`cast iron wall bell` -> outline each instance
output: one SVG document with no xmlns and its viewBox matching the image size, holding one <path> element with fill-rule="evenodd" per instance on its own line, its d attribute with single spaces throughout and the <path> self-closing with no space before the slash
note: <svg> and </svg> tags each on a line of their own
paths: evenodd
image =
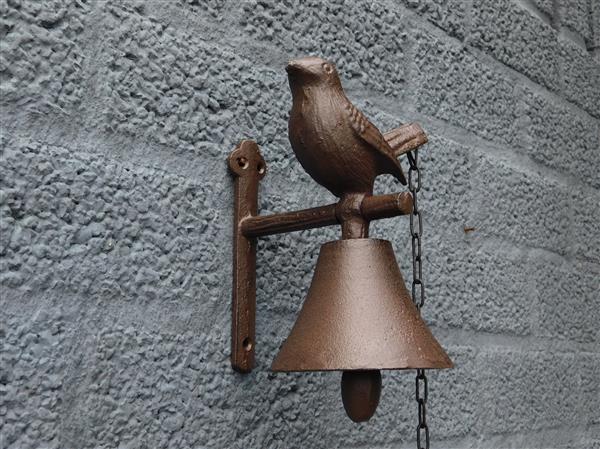
<svg viewBox="0 0 600 449">
<path fill-rule="evenodd" d="M 272 364 L 273 372 L 342 370 L 342 402 L 348 415 L 355 422 L 367 421 L 374 413 L 380 397 L 382 369 L 423 369 L 452 367 L 452 362 L 426 326 L 406 287 L 389 241 L 369 238 L 369 221 L 413 213 L 414 199 L 409 192 L 373 196 L 375 176 L 389 172 L 405 185 L 406 181 L 398 156 L 415 150 L 428 140 L 418 124 L 403 125 L 383 135 L 345 96 L 334 64 L 320 58 L 308 57 L 289 62 L 287 69 L 293 100 L 289 123 L 289 138 L 296 157 L 313 179 L 340 198 L 339 203 L 303 210 L 264 216 L 257 214 L 258 184 L 265 174 L 266 164 L 255 141 L 244 140 L 229 156 L 228 162 L 235 179 L 232 365 L 239 372 L 250 372 L 254 365 L 255 338 L 256 262 L 255 239 L 261 236 L 339 224 L 342 230 L 342 239 L 322 244 L 311 285 L 297 321 Z M 419 245 L 417 257 L 421 258 Z"/>
</svg>

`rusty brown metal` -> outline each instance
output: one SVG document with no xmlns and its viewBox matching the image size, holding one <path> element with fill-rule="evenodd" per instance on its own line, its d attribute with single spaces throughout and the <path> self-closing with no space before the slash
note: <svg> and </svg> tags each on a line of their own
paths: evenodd
<svg viewBox="0 0 600 449">
<path fill-rule="evenodd" d="M 258 187 L 260 179 L 265 175 L 266 165 L 256 143 L 250 140 L 243 140 L 229 156 L 228 161 L 229 168 L 235 179 L 234 185 L 233 274 L 231 362 L 233 368 L 238 371 L 246 373 L 251 371 L 254 366 L 255 344 L 256 275 L 256 240 L 244 236 L 240 225 L 243 219 L 257 214 L 258 202 Z"/>
<path fill-rule="evenodd" d="M 423 321 L 406 288 L 390 243 L 384 240 L 369 239 L 369 225 L 372 220 L 410 214 L 412 233 L 414 217 L 420 218 L 415 197 L 407 192 L 373 196 L 374 179 L 381 174 L 390 174 L 406 185 L 406 179 L 397 157 L 406 153 L 412 165 L 413 150 L 427 142 L 427 136 L 417 123 L 409 123 L 382 134 L 346 97 L 334 64 L 321 58 L 311 57 L 291 61 L 287 67 L 293 102 L 288 126 L 290 142 L 297 158 L 310 176 L 340 199 L 336 204 L 258 217 L 258 187 L 267 167 L 255 141 L 242 141 L 228 158 L 229 168 L 235 177 L 233 297 L 232 312 L 232 367 L 241 372 L 250 372 L 254 366 L 256 291 L 256 237 L 340 224 L 342 239 L 322 246 L 309 293 L 291 333 L 272 364 L 272 371 L 343 371 L 341 387 L 344 407 L 351 419 L 357 422 L 368 420 L 374 413 L 381 395 L 381 369 L 450 368 L 452 363 Z"/>
<path fill-rule="evenodd" d="M 322 227 L 341 224 L 336 213 L 337 203 L 313 208 L 264 216 L 250 216 L 241 220 L 241 228 L 243 235 L 250 238 Z M 369 221 L 410 214 L 412 210 L 412 198 L 409 192 L 371 196 L 365 196 L 362 201 L 360 211 L 363 217 Z"/>
<path fill-rule="evenodd" d="M 381 393 L 382 378 L 380 370 L 356 370 L 354 371 L 344 371 L 342 375 L 341 384 L 342 399 L 345 411 L 350 418 L 355 422 L 361 422 L 368 421 L 373 415 L 378 405 Z"/>
<path fill-rule="evenodd" d="M 376 239 L 351 239 L 328 242 L 322 246 L 308 294 L 293 328 L 272 364 L 272 371 L 308 371 L 443 368 L 451 368 L 453 364 L 421 318 L 407 290 L 389 241 Z"/>
<path fill-rule="evenodd" d="M 234 369 L 240 372 L 250 372 L 254 365 L 255 346 L 256 270 L 256 237 L 332 225 L 342 225 L 342 238 L 348 238 L 350 215 L 360 223 L 356 237 L 367 236 L 363 231 L 368 232 L 368 222 L 372 220 L 410 214 L 412 210 L 412 197 L 409 192 L 381 195 L 360 195 L 360 200 L 347 202 L 341 201 L 335 204 L 297 211 L 262 216 L 258 216 L 258 189 L 259 183 L 266 173 L 266 164 L 258 146 L 253 140 L 243 140 L 228 157 L 229 168 L 235 179 L 234 192 L 234 246 L 232 313 L 232 341 L 231 362 Z"/>
<path fill-rule="evenodd" d="M 416 149 L 422 145 L 427 143 L 428 139 L 425 133 L 419 124 L 415 123 L 408 123 L 389 131 L 384 134 L 384 138 L 393 150 L 396 157 L 398 157 L 406 153 Z"/>
<path fill-rule="evenodd" d="M 375 177 L 381 174 L 388 173 L 396 177 L 402 184 L 406 184 L 406 179 L 394 151 L 382 134 L 348 98 L 344 91 L 335 66 L 329 61 L 316 57 L 307 57 L 290 61 L 287 66 L 288 78 L 292 94 L 292 106 L 288 124 L 289 140 L 297 158 L 308 174 L 317 182 L 340 198 L 350 193 L 357 194 L 372 194 Z"/>
</svg>

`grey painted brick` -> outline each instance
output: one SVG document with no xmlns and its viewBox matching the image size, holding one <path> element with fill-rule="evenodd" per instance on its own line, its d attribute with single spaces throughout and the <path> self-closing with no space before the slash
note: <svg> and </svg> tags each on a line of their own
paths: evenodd
<svg viewBox="0 0 600 449">
<path fill-rule="evenodd" d="M 582 422 L 596 424 L 600 424 L 600 416 L 597 412 L 600 407 L 600 384 L 598 380 L 600 377 L 600 356 L 596 353 L 584 353 L 582 357 L 578 358 L 576 367 L 581 372 L 581 384 L 578 398 L 581 398 L 581 405 L 578 409 L 578 413 Z M 595 443 L 600 443 L 600 434 L 597 439 Z"/>
<path fill-rule="evenodd" d="M 517 167 L 509 166 L 504 162 L 492 160 L 486 157 L 482 157 L 474 174 L 477 202 L 474 206 L 471 221 L 481 235 L 509 240 L 517 244 L 543 248 L 560 254 L 568 252 L 570 235 L 570 218 L 569 214 L 570 194 L 566 187 L 556 182 L 526 170 L 522 171 Z"/>
<path fill-rule="evenodd" d="M 2 81 L 0 88 L 0 100 L 4 108 L 10 106 L 34 113 L 50 112 L 54 114 L 68 113 L 80 103 L 85 90 L 84 79 L 82 67 L 89 56 L 83 48 L 82 36 L 89 18 L 90 5 L 83 2 L 68 0 L 53 0 L 45 2 L 24 1 L 20 2 L 3 1 L 0 10 L 2 40 L 0 66 Z"/>
<path fill-rule="evenodd" d="M 407 55 L 408 42 L 405 19 L 400 10 L 387 2 L 357 1 L 323 2 L 315 0 L 301 2 L 297 0 L 282 2 L 273 0 L 261 1 L 244 1 L 241 22 L 246 34 L 260 41 L 268 43 L 286 53 L 290 58 L 307 55 L 320 55 L 335 62 L 344 78 L 356 81 L 368 88 L 394 96 L 400 96 L 404 90 L 408 64 Z"/>
<path fill-rule="evenodd" d="M 577 443 L 573 445 L 569 446 L 568 445 L 569 449 L 573 448 L 574 449 L 586 449 L 591 447 L 592 449 L 596 449 L 600 448 L 600 438 L 593 437 L 589 438 L 584 438 L 581 443 Z"/>
<path fill-rule="evenodd" d="M 529 432 L 533 430 L 576 423 L 579 417 L 578 404 L 583 398 L 579 389 L 580 375 L 575 364 L 577 357 L 571 354 L 547 352 L 524 352 L 507 350 L 484 353 L 478 361 L 480 381 L 483 389 L 478 413 L 479 419 L 478 426 L 484 436 L 507 432 Z"/>
<path fill-rule="evenodd" d="M 517 109 L 518 101 L 515 95 L 513 82 L 487 65 L 479 61 L 462 46 L 447 43 L 429 33 L 417 31 L 414 36 L 416 47 L 414 57 L 416 68 L 413 80 L 413 97 L 419 112 L 442 119 L 489 139 L 509 143 L 515 140 L 515 126 L 518 115 Z"/>
<path fill-rule="evenodd" d="M 534 271 L 530 274 L 535 284 L 536 307 L 539 318 L 536 322 L 536 335 L 556 339 L 569 339 L 574 341 L 591 343 L 600 342 L 600 334 L 597 329 L 600 316 L 597 305 L 598 293 L 600 289 L 600 278 L 597 273 L 586 272 L 584 268 L 577 264 L 568 264 L 560 265 L 542 260 L 536 260 Z"/>
<path fill-rule="evenodd" d="M 186 11 L 190 11 L 196 14 L 204 14 L 208 13 L 212 21 L 222 22 L 229 18 L 229 14 L 224 14 L 231 5 L 231 0 L 176 0 L 176 8 L 181 8 Z"/>
<path fill-rule="evenodd" d="M 597 190 L 592 191 L 580 190 L 574 190 L 571 197 L 573 206 L 573 221 L 572 228 L 573 236 L 571 243 L 572 253 L 579 258 L 591 261 L 596 263 L 600 263 L 600 249 L 598 244 L 596 244 L 598 235 L 600 235 L 600 195 Z"/>
<path fill-rule="evenodd" d="M 474 435 L 477 421 L 479 394 L 473 394 L 482 388 L 477 365 L 476 348 L 465 346 L 453 346 L 440 339 L 456 367 L 448 370 L 427 370 L 429 391 L 428 402 L 428 421 L 431 428 L 431 432 L 436 441 L 444 438 Z"/>
<path fill-rule="evenodd" d="M 558 4 L 558 9 L 560 25 L 566 27 L 580 35 L 586 42 L 590 42 L 591 38 L 590 16 L 591 12 L 590 0 L 562 0 L 556 4 Z"/>
<path fill-rule="evenodd" d="M 324 421 L 318 414 L 340 420 L 343 414 L 339 392 L 339 373 L 271 375 L 262 369 L 249 376 L 242 376 L 232 371 L 223 349 L 228 345 L 228 327 L 211 327 L 205 331 L 166 332 L 151 328 L 144 330 L 119 323 L 130 311 L 123 307 L 115 313 L 100 313 L 76 302 L 64 305 L 64 296 L 47 302 L 33 317 L 24 320 L 18 314 L 3 320 L 3 366 L 9 369 L 3 373 L 2 409 L 3 413 L 3 435 L 7 448 L 68 447 L 94 448 L 101 447 L 149 447 L 165 448 L 217 446 L 240 449 L 249 447 L 290 448 L 306 444 L 316 448 L 336 447 L 336 441 L 328 436 Z M 357 427 L 345 424 L 349 432 L 358 432 Z"/>
<path fill-rule="evenodd" d="M 214 204 L 203 206 L 209 197 L 213 202 L 218 196 L 219 184 L 198 184 L 177 176 L 170 176 L 154 170 L 123 166 L 99 156 L 31 143 L 10 145 L 4 152 L 1 172 L 3 244 L 1 249 L 2 261 L 2 284 L 15 288 L 37 291 L 51 290 L 68 291 L 93 298 L 137 298 L 143 301 L 193 300 L 200 290 L 207 296 L 219 296 L 221 281 L 214 271 L 219 265 L 220 250 L 211 242 L 226 226 L 216 219 L 219 213 Z M 207 260 L 212 267 L 205 271 L 189 271 L 199 260 Z"/>
<path fill-rule="evenodd" d="M 533 2 L 543 13 L 547 14 L 550 19 L 554 16 L 554 4 L 553 0 L 533 0 Z"/>
<path fill-rule="evenodd" d="M 291 102 L 283 71 L 275 72 L 257 67 L 253 61 L 244 60 L 225 48 L 205 43 L 198 33 L 169 27 L 135 9 L 108 2 L 102 25 L 106 27 L 107 39 L 101 57 L 105 64 L 101 78 L 105 81 L 99 88 L 104 110 L 104 125 L 107 130 L 151 139 L 174 148 L 192 151 L 202 142 L 215 142 L 231 148 L 243 137 L 255 137 L 262 143 L 285 139 L 287 131 L 284 117 Z"/>
<path fill-rule="evenodd" d="M 34 317 L 7 316 L 3 307 L 2 328 L 2 361 L 1 365 L 2 391 L 0 402 L 2 410 L 2 444 L 6 449 L 19 448 L 25 449 L 42 447 L 59 448 L 60 431 L 59 426 L 64 417 L 61 413 L 62 398 L 67 387 L 65 375 L 69 367 L 68 353 L 76 341 L 65 330 L 65 320 L 60 311 L 38 311 Z M 2 302 L 6 301 L 4 291 L 2 295 Z"/>
<path fill-rule="evenodd" d="M 567 39 L 559 39 L 560 47 L 559 57 L 564 95 L 568 99 L 581 107 L 596 118 L 600 118 L 600 90 L 598 87 L 600 84 L 600 64 L 592 58 L 590 54 L 579 46 Z"/>
<path fill-rule="evenodd" d="M 330 441 L 322 437 L 324 429 L 315 421 L 310 428 L 303 415 L 311 412 L 319 397 L 318 392 L 323 376 L 309 375 L 295 380 L 296 376 L 272 376 L 263 371 L 244 378 L 232 372 L 223 351 L 228 335 L 215 329 L 208 335 L 197 331 L 193 333 L 168 333 L 141 331 L 131 327 L 104 325 L 86 342 L 93 349 L 80 363 L 87 374 L 73 388 L 85 388 L 86 393 L 69 398 L 72 412 L 67 411 L 60 438 L 64 445 L 89 448 L 118 446 L 171 448 L 220 446 L 240 449 L 247 447 L 293 447 L 301 439 L 313 447 L 329 448 Z"/>
<path fill-rule="evenodd" d="M 420 152 L 422 183 L 422 189 L 418 196 L 421 202 L 428 235 L 439 235 L 448 231 L 452 232 L 461 231 L 464 227 L 472 205 L 471 172 L 473 168 L 472 155 L 477 149 L 463 145 L 434 133 L 428 133 L 430 141 Z"/>
<path fill-rule="evenodd" d="M 320 245 L 326 241 L 335 238 L 334 234 L 328 239 L 326 232 L 317 233 L 313 231 L 283 236 L 274 236 L 259 242 L 258 248 L 257 295 L 259 304 L 257 325 L 275 339 L 268 338 L 266 342 L 266 350 L 270 352 L 270 356 L 274 357 L 291 329 L 308 291 L 319 251 Z M 270 365 L 269 354 L 265 353 L 265 366 Z M 273 322 L 279 323 L 276 327 L 271 326 Z M 334 233 L 333 228 L 328 234 Z"/>
<path fill-rule="evenodd" d="M 467 21 L 469 2 L 458 0 L 401 0 L 402 4 L 413 10 L 445 31 L 450 35 L 463 39 L 466 33 Z"/>
<path fill-rule="evenodd" d="M 558 90 L 560 86 L 557 55 L 558 51 L 557 32 L 549 26 L 526 10 L 510 0 L 487 0 L 480 3 L 479 7 L 473 9 L 473 20 L 472 31 L 468 42 L 489 53 L 495 58 L 527 76 L 536 82 L 552 90 Z"/>
<path fill-rule="evenodd" d="M 591 47 L 596 49 L 600 47 L 600 3 L 592 0 L 590 0 L 590 7 L 591 11 L 590 16 L 592 35 Z"/>
<path fill-rule="evenodd" d="M 581 181 L 600 188 L 600 178 L 597 174 L 600 170 L 600 160 L 598 156 L 600 145 L 600 130 L 598 120 L 592 119 L 585 114 L 575 114 L 565 105 L 554 99 L 549 99 L 528 89 L 524 89 L 523 94 L 525 109 L 525 115 L 521 130 L 524 135 L 520 141 L 527 152 L 533 159 L 560 171 L 564 171 L 576 177 Z"/>
<path fill-rule="evenodd" d="M 485 437 L 485 446 L 481 445 L 477 447 L 489 449 L 505 448 L 542 449 L 556 448 L 577 449 L 587 449 L 592 448 L 596 449 L 599 440 L 593 435 L 598 433 L 594 431 L 572 431 L 577 425 L 569 425 L 567 426 L 529 431 L 512 438 L 507 434 L 501 434 L 490 437 Z"/>
<path fill-rule="evenodd" d="M 442 236 L 430 233 L 424 243 L 424 275 L 427 294 L 427 306 L 423 312 L 429 322 L 439 327 L 449 327 L 504 334 L 527 335 L 531 333 L 531 323 L 535 305 L 531 300 L 530 292 L 532 288 L 530 263 L 524 253 L 513 248 L 477 248 L 461 241 L 468 238 Z"/>
</svg>

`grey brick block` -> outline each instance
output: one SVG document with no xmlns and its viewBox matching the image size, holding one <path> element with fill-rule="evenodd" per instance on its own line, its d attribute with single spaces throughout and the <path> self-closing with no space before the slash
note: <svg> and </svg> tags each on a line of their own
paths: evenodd
<svg viewBox="0 0 600 449">
<path fill-rule="evenodd" d="M 543 13 L 547 14 L 550 19 L 554 16 L 554 9 L 553 0 L 533 0 L 533 2 Z"/>
<path fill-rule="evenodd" d="M 476 393 L 482 388 L 477 365 L 476 348 L 465 346 L 454 346 L 440 339 L 440 341 L 456 366 L 449 370 L 427 370 L 429 391 L 428 404 L 428 419 L 432 436 L 436 441 L 445 438 L 474 435 L 477 421 L 479 395 Z"/>
<path fill-rule="evenodd" d="M 414 100 L 419 111 L 447 121 L 491 140 L 512 143 L 515 138 L 515 126 L 518 116 L 517 107 L 518 101 L 515 95 L 513 81 L 478 60 L 463 47 L 447 43 L 425 32 L 417 31 L 415 35 L 415 52 L 414 59 L 416 66 L 413 80 Z"/>
<path fill-rule="evenodd" d="M 470 221 L 481 236 L 491 236 L 511 241 L 519 245 L 544 248 L 560 254 L 568 252 L 570 241 L 570 194 L 568 189 L 556 182 L 527 170 L 521 171 L 518 167 L 509 166 L 502 162 L 482 157 L 474 174 L 475 197 L 477 198 Z"/>
<path fill-rule="evenodd" d="M 258 249 L 257 295 L 259 304 L 257 321 L 260 328 L 264 329 L 265 333 L 271 336 L 265 343 L 270 354 L 265 356 L 265 366 L 269 366 L 271 362 L 270 358 L 275 356 L 292 327 L 309 288 L 321 244 L 330 239 L 336 238 L 333 234 L 338 230 L 332 229 L 328 232 L 307 232 L 284 236 L 273 236 L 259 242 Z M 273 322 L 279 323 L 276 327 L 271 326 Z"/>
<path fill-rule="evenodd" d="M 10 369 L 3 373 L 3 390 L 2 407 L 8 411 L 3 417 L 3 437 L 7 448 L 67 447 L 87 448 L 128 446 L 135 447 L 150 446 L 160 448 L 219 446 L 240 449 L 250 447 L 288 448 L 297 446 L 299 440 L 315 448 L 330 448 L 337 444 L 325 426 L 325 420 L 318 418 L 320 413 L 341 420 L 344 414 L 339 393 L 339 373 L 272 375 L 262 369 L 247 377 L 234 373 L 224 352 L 228 346 L 228 327 L 209 326 L 205 331 L 167 332 L 154 328 L 142 329 L 138 326 L 114 324 L 132 309 L 109 314 L 103 309 L 89 310 L 82 304 L 60 305 L 64 297 L 26 322 L 19 315 L 3 321 L 3 365 Z M 365 431 L 346 423 L 347 428 L 356 434 Z"/>
<path fill-rule="evenodd" d="M 195 14 L 202 15 L 208 15 L 211 21 L 223 22 L 229 19 L 230 15 L 228 9 L 231 5 L 231 0 L 176 0 L 175 5 L 176 8 L 180 8 L 185 11 L 189 11 Z"/>
<path fill-rule="evenodd" d="M 569 449 L 589 449 L 587 448 L 597 449 L 600 445 L 600 439 L 592 438 L 594 439 L 585 438 L 584 436 L 581 443 L 573 443 L 566 446 Z"/>
<path fill-rule="evenodd" d="M 534 430 L 577 423 L 579 415 L 578 408 L 579 402 L 582 398 L 579 391 L 581 377 L 575 364 L 577 357 L 571 354 L 531 351 L 493 350 L 481 355 L 478 361 L 479 377 L 482 387 L 482 395 L 477 412 L 479 418 L 478 427 L 484 436 L 502 433 L 529 432 Z"/>
<path fill-rule="evenodd" d="M 252 0 L 243 3 L 241 24 L 248 35 L 260 41 L 269 43 L 285 52 L 290 57 L 309 55 L 318 55 L 330 59 L 336 63 L 344 80 L 352 79 L 373 90 L 400 97 L 405 89 L 405 82 L 407 75 L 407 53 L 408 43 L 405 19 L 400 9 L 386 2 L 358 1 L 324 2 L 313 0 L 306 2 L 295 0 L 288 2 L 281 2 L 273 0 L 261 1 Z"/>
<path fill-rule="evenodd" d="M 466 219 L 470 210 L 473 199 L 471 195 L 471 172 L 473 168 L 472 155 L 477 149 L 463 145 L 434 133 L 429 135 L 429 142 L 419 154 L 422 177 L 422 189 L 419 195 L 426 225 L 430 227 L 426 234 L 433 235 L 439 235 L 449 231 L 454 232 L 462 230 L 466 224 Z"/>
<path fill-rule="evenodd" d="M 227 400 L 223 393 L 228 384 L 227 379 L 220 377 L 211 384 L 205 384 L 204 396 L 198 397 L 193 388 L 204 376 L 217 374 L 219 364 L 210 339 L 184 333 L 177 335 L 139 331 L 133 327 L 111 326 L 99 326 L 89 339 L 92 350 L 82 363 L 88 375 L 82 381 L 81 387 L 85 386 L 87 394 L 72 398 L 73 404 L 80 412 L 70 417 L 64 436 L 68 440 L 81 442 L 82 447 L 116 446 L 126 444 L 140 445 L 151 444 L 161 447 L 185 446 L 213 441 L 223 444 L 225 435 L 215 435 L 205 423 L 209 420 L 225 419 L 220 408 Z M 191 402 L 194 406 L 183 408 L 179 405 L 183 402 Z M 135 426 L 143 426 L 144 432 L 138 433 Z M 137 425 L 132 427 L 127 423 L 132 419 Z"/>
<path fill-rule="evenodd" d="M 0 207 L 3 222 L 2 281 L 5 285 L 34 292 L 49 290 L 67 291 L 97 300 L 124 298 L 145 301 L 193 301 L 201 291 L 207 297 L 219 297 L 222 281 L 217 270 L 226 257 L 213 241 L 228 224 L 215 219 L 219 214 L 214 203 L 206 203 L 207 198 L 218 199 L 221 180 L 212 184 L 196 184 L 182 177 L 166 175 L 156 170 L 124 166 L 102 157 L 33 143 L 26 145 L 13 144 L 6 149 L 3 158 L 1 182 L 2 200 Z M 204 266 L 203 270 L 189 270 L 194 266 Z"/>
<path fill-rule="evenodd" d="M 0 100 L 4 107 L 11 105 L 33 113 L 69 114 L 79 105 L 85 90 L 83 67 L 87 60 L 88 55 L 83 47 L 84 33 L 88 27 L 90 6 L 84 2 L 65 0 L 54 0 L 43 2 L 26 0 L 21 2 L 3 1 L 0 10 L 0 18 L 2 26 L 2 56 L 0 60 L 0 72 L 2 72 L 2 82 L 0 88 Z"/>
<path fill-rule="evenodd" d="M 598 87 L 600 84 L 600 64 L 584 49 L 567 39 L 560 39 L 560 52 L 558 53 L 562 77 L 563 92 L 567 99 L 581 107 L 594 117 L 600 118 L 600 90 Z"/>
<path fill-rule="evenodd" d="M 557 32 L 549 26 L 526 10 L 510 0 L 487 0 L 479 3 L 478 7 L 473 8 L 473 20 L 472 31 L 469 42 L 475 46 L 484 50 L 500 61 L 529 77 L 536 82 L 556 91 L 560 89 L 557 55 L 558 51 Z"/>
<path fill-rule="evenodd" d="M 532 283 L 530 263 L 524 253 L 512 248 L 493 247 L 489 248 L 478 248 L 461 241 L 468 238 L 459 236 L 442 236 L 429 234 L 424 243 L 425 264 L 424 264 L 427 305 L 423 312 L 428 321 L 438 327 L 447 327 L 505 334 L 526 335 L 531 333 L 532 318 L 535 305 L 531 300 Z"/>
<path fill-rule="evenodd" d="M 592 343 L 600 341 L 600 334 L 597 329 L 600 316 L 597 305 L 598 293 L 600 289 L 600 277 L 598 273 L 588 272 L 579 264 L 567 264 L 559 265 L 541 260 L 536 260 L 535 269 L 531 274 L 534 281 L 536 301 L 537 305 L 536 335 L 554 339 L 568 339 L 579 342 Z"/>
<path fill-rule="evenodd" d="M 590 19 L 592 35 L 591 47 L 595 49 L 600 48 L 600 3 L 592 0 L 590 2 Z"/>
<path fill-rule="evenodd" d="M 116 4 L 109 3 L 104 6 L 103 25 L 106 29 L 107 41 L 101 56 L 104 62 L 102 77 L 105 82 L 98 93 L 102 98 L 104 126 L 107 130 L 142 138 L 148 138 L 179 150 L 198 151 L 197 146 L 203 142 L 219 143 L 231 148 L 243 137 L 257 138 L 260 143 L 285 140 L 287 133 L 286 116 L 291 100 L 283 69 L 277 72 L 257 67 L 255 61 L 244 60 L 225 48 L 205 43 L 196 32 L 167 28 L 165 24 L 132 8 Z"/>
<path fill-rule="evenodd" d="M 69 406 L 80 413 L 65 412 L 69 419 L 64 422 L 61 437 L 63 447 L 75 444 L 83 448 L 126 445 L 164 448 L 217 446 L 239 449 L 246 447 L 289 447 L 301 439 L 316 448 L 330 447 L 331 441 L 323 437 L 324 429 L 314 421 L 310 427 L 305 420 L 299 419 L 301 413 L 311 413 L 319 399 L 318 388 L 323 383 L 320 375 L 290 376 L 272 376 L 263 371 L 243 378 L 231 370 L 223 351 L 228 339 L 227 331 L 211 330 L 210 334 L 199 332 L 170 333 L 142 330 L 124 326 L 103 324 L 87 338 L 92 350 L 80 363 L 87 375 L 74 384 L 73 388 L 85 388 L 86 394 L 71 397 Z"/>
<path fill-rule="evenodd" d="M 591 6 L 592 1 L 584 0 L 562 0 L 556 4 L 558 4 L 558 9 L 560 25 L 566 27 L 580 35 L 585 42 L 590 42 L 592 33 L 590 24 Z"/>
<path fill-rule="evenodd" d="M 468 2 L 457 0 L 401 0 L 401 3 L 407 7 L 416 11 L 417 13 L 445 31 L 450 35 L 461 39 L 465 37 L 466 31 Z"/>
<path fill-rule="evenodd" d="M 574 190 L 572 194 L 572 205 L 573 217 L 571 246 L 573 254 L 582 259 L 597 263 L 600 263 L 600 248 L 597 242 L 597 236 L 600 235 L 600 195 L 597 190 L 592 191 L 582 190 Z"/>
<path fill-rule="evenodd" d="M 600 408 L 600 384 L 598 380 L 600 377 L 600 356 L 596 353 L 584 353 L 581 357 L 577 359 L 576 367 L 579 371 L 581 375 L 581 385 L 577 395 L 580 402 L 577 412 L 580 418 L 581 422 L 596 424 L 600 424 L 600 416 L 597 412 Z M 600 444 L 600 436 L 594 441 Z"/>
<path fill-rule="evenodd" d="M 66 324 L 65 318 L 60 311 L 43 311 L 40 306 L 33 317 L 11 316 L 7 314 L 5 291 L 3 291 L 1 301 L 3 308 L 3 316 L 1 325 L 2 339 L 2 397 L 0 401 L 3 410 L 2 425 L 2 444 L 6 449 L 43 447 L 54 448 L 60 447 L 60 424 L 64 417 L 61 412 L 64 393 L 68 388 L 65 377 L 69 367 L 69 360 L 66 356 L 76 343 L 64 329 Z"/>
<path fill-rule="evenodd" d="M 542 163 L 558 171 L 564 171 L 584 182 L 596 187 L 600 187 L 600 178 L 597 174 L 600 170 L 600 161 L 597 154 L 600 147 L 600 130 L 598 120 L 591 119 L 585 114 L 574 114 L 570 108 L 556 100 L 544 97 L 525 88 L 523 92 L 525 117 L 521 130 L 524 135 L 520 140 L 522 145 L 533 159 Z"/>
</svg>

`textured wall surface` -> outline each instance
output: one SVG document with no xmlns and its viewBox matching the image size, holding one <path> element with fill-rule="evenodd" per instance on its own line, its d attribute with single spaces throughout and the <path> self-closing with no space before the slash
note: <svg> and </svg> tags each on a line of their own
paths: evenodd
<svg viewBox="0 0 600 449">
<path fill-rule="evenodd" d="M 414 447 L 416 420 L 413 373 L 385 372 L 381 405 L 371 422 L 355 426 L 345 416 L 339 394 L 339 373 L 271 374 L 267 368 L 294 320 L 310 281 L 320 243 L 337 237 L 336 228 L 270 237 L 259 242 L 257 368 L 250 376 L 233 373 L 229 364 L 232 185 L 224 158 L 241 138 L 255 138 L 261 146 L 270 170 L 261 187 L 261 211 L 270 212 L 321 204 L 334 199 L 302 172 L 287 142 L 287 116 L 291 100 L 283 67 L 289 58 L 307 54 L 324 55 L 337 63 L 349 95 L 382 129 L 417 120 L 431 136 L 422 153 L 425 273 L 428 299 L 423 315 L 457 364 L 454 370 L 430 374 L 429 419 L 433 448 L 600 449 L 600 0 L 382 0 L 312 1 L 157 0 L 0 0 L 1 59 L 0 270 L 1 299 L 0 448 L 57 448 L 377 449 Z M 402 218 L 375 223 L 372 235 L 391 239 L 406 278 L 410 278 L 408 219 Z M 382 176 L 377 191 L 396 191 L 400 185 Z"/>
</svg>

